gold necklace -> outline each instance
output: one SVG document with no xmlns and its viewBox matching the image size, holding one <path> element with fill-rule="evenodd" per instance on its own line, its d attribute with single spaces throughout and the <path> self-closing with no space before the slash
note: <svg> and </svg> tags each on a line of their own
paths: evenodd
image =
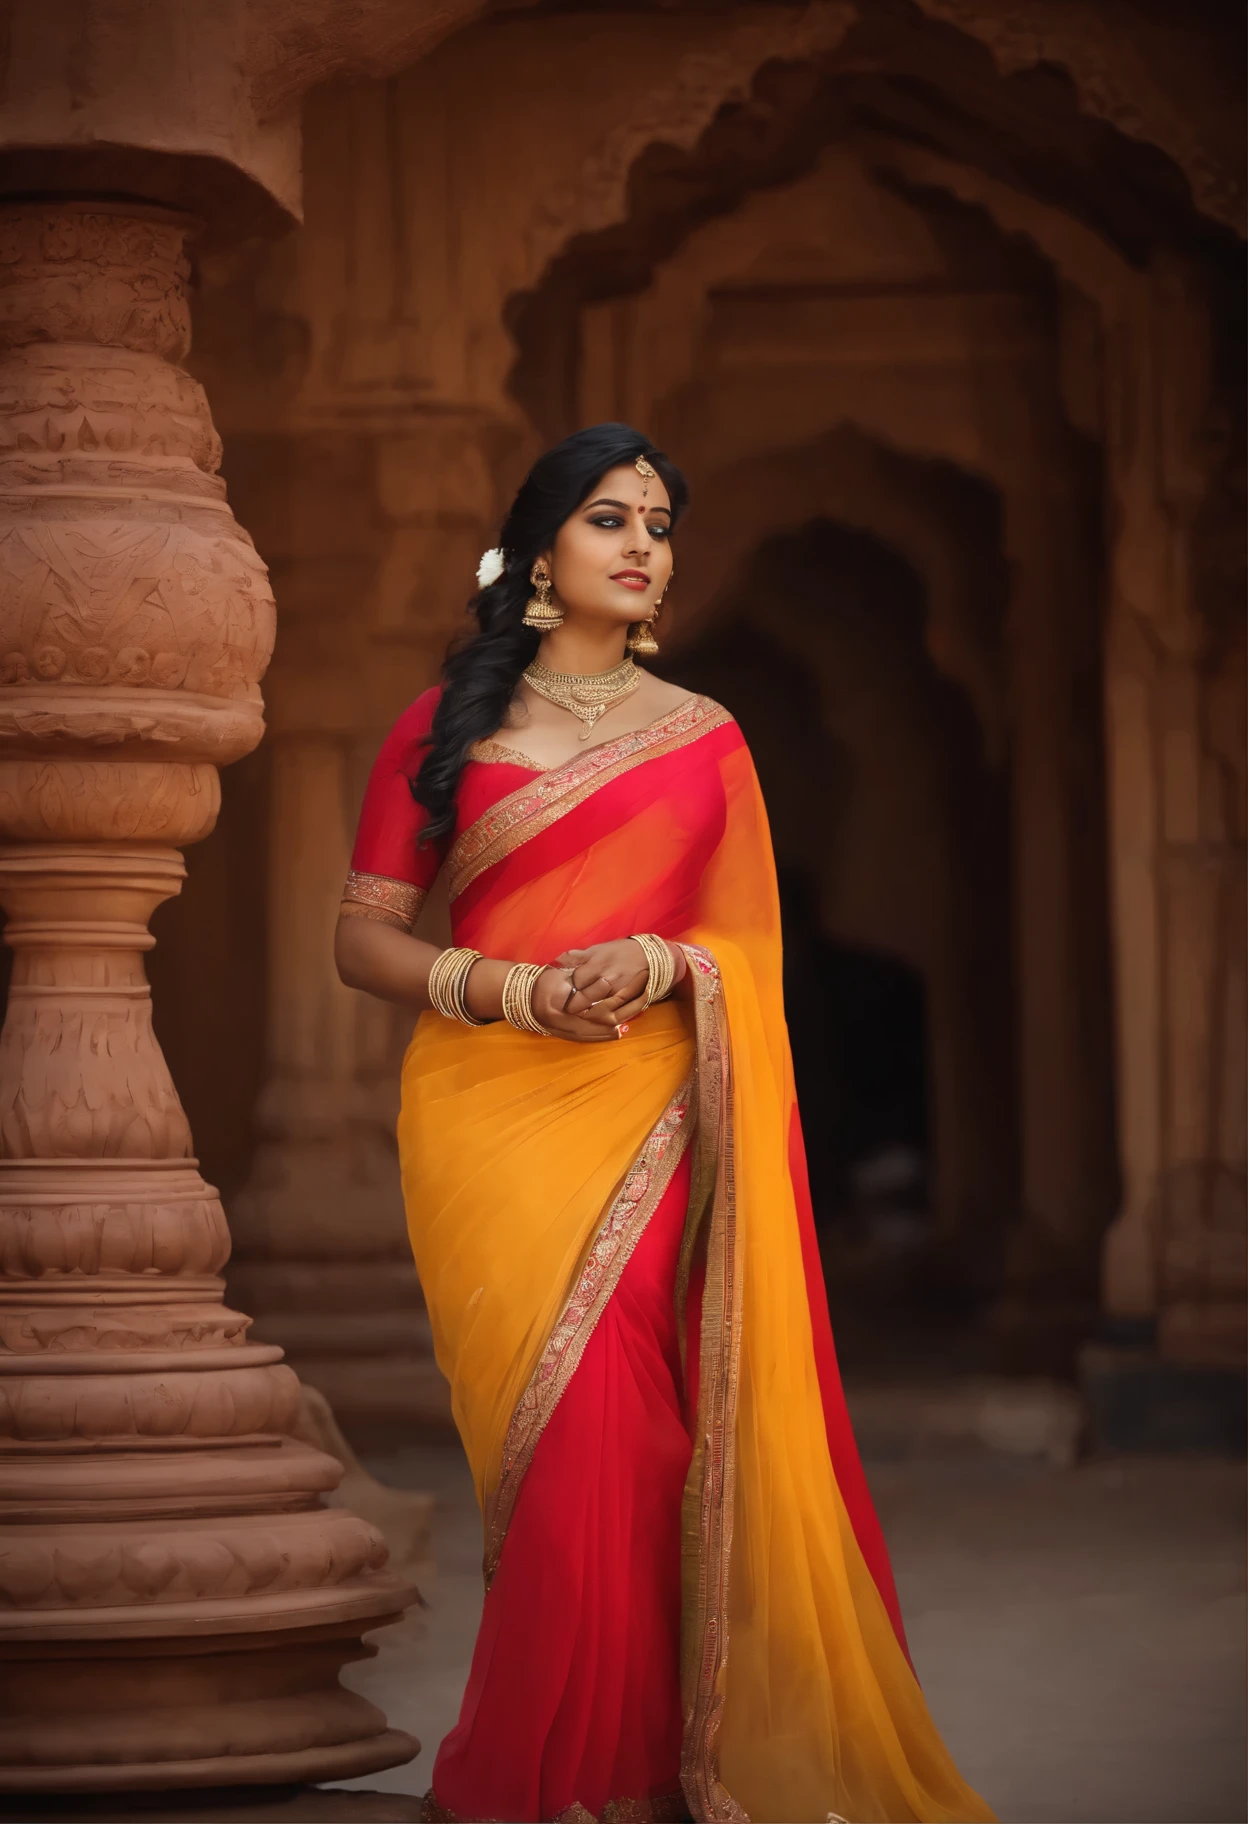
<svg viewBox="0 0 1248 1824">
<path fill-rule="evenodd" d="M 536 693 L 576 716 L 585 726 L 579 739 L 588 740 L 598 719 L 608 710 L 638 688 L 642 674 L 631 657 L 626 657 L 620 664 L 606 671 L 594 674 L 568 674 L 556 672 L 535 659 L 523 674 L 524 679 Z"/>
</svg>

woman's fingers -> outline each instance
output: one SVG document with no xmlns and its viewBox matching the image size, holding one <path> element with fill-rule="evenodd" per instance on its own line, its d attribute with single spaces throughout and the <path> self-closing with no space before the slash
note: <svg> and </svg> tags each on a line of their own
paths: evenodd
<svg viewBox="0 0 1248 1824">
<path fill-rule="evenodd" d="M 591 985 L 585 993 L 569 999 L 564 1011 L 586 1018 L 591 1008 L 595 1011 L 614 1011 L 627 1002 L 644 996 L 646 981 L 643 976 L 616 984 L 608 980 Z"/>
<path fill-rule="evenodd" d="M 571 981 L 574 992 L 565 1003 L 565 1012 L 578 1012 L 589 1006 L 604 1001 L 616 991 L 609 977 L 599 974 L 590 975 L 584 982 L 578 983 L 574 972 Z"/>
<path fill-rule="evenodd" d="M 579 991 L 587 991 L 600 984 L 605 984 L 609 992 L 612 982 L 610 975 L 591 964 L 573 970 L 571 979 Z"/>
<path fill-rule="evenodd" d="M 568 992 L 563 1003 L 563 1011 L 567 1013 L 577 1013 L 591 1005 L 596 997 L 591 991 L 592 984 L 587 984 L 583 987 L 578 987 L 574 976 L 569 978 Z"/>
<path fill-rule="evenodd" d="M 609 996 L 573 1014 L 578 1021 L 608 1024 L 614 1025 L 642 1011 L 645 1005 L 645 982 L 629 984 Z"/>
<path fill-rule="evenodd" d="M 555 967 L 572 969 L 585 961 L 591 953 L 587 950 L 581 949 L 567 949 L 555 961 Z"/>
<path fill-rule="evenodd" d="M 614 1026 L 595 1023 L 583 1017 L 566 1017 L 556 1012 L 548 1022 L 548 1030 L 555 1036 L 571 1039 L 577 1042 L 597 1042 L 614 1039 L 616 1035 Z"/>
</svg>

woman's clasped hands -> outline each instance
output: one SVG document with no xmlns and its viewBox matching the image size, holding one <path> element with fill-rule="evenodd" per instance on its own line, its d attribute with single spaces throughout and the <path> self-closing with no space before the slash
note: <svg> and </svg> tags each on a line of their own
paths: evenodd
<svg viewBox="0 0 1248 1824">
<path fill-rule="evenodd" d="M 644 951 L 633 938 L 621 938 L 579 949 L 567 949 L 536 979 L 532 999 L 533 1013 L 549 1033 L 580 1042 L 610 1041 L 623 1035 L 630 1019 L 644 1009 L 648 982 L 648 967 Z"/>
</svg>

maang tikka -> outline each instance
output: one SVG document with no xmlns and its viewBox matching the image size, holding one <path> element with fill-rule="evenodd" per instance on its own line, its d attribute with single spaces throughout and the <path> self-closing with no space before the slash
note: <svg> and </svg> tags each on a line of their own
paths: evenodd
<svg viewBox="0 0 1248 1824">
<path fill-rule="evenodd" d="M 524 626 L 540 632 L 550 632 L 562 625 L 564 617 L 563 612 L 551 601 L 552 583 L 550 573 L 543 559 L 537 559 L 531 571 L 530 580 L 537 593 L 528 601 L 522 620 Z"/>
</svg>

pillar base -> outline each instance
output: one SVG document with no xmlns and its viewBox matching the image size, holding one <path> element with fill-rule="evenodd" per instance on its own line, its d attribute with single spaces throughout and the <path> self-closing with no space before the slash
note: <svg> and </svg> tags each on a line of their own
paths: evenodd
<svg viewBox="0 0 1248 1824">
<path fill-rule="evenodd" d="M 5 1642 L 0 1675 L 0 1794 L 60 1794 L 301 1783 L 357 1777 L 406 1763 L 421 1751 L 415 1738 L 387 1727 L 384 1715 L 365 1699 L 337 1683 L 342 1665 L 374 1656 L 376 1649 L 361 1639 L 361 1629 L 383 1626 L 399 1618 L 405 1593 L 397 1588 L 394 1612 L 303 1629 L 287 1628 L 268 1636 L 220 1634 L 195 1637 Z"/>
<path fill-rule="evenodd" d="M 0 1798 L 0 1820 L 12 1820 L 14 1824 L 156 1824 L 419 1824 L 425 1813 L 421 1794 L 306 1785 L 266 1787 L 250 1785 L 198 1790 L 168 1789 L 78 1795 L 75 1799 L 29 1796 L 21 1800 Z"/>
</svg>

